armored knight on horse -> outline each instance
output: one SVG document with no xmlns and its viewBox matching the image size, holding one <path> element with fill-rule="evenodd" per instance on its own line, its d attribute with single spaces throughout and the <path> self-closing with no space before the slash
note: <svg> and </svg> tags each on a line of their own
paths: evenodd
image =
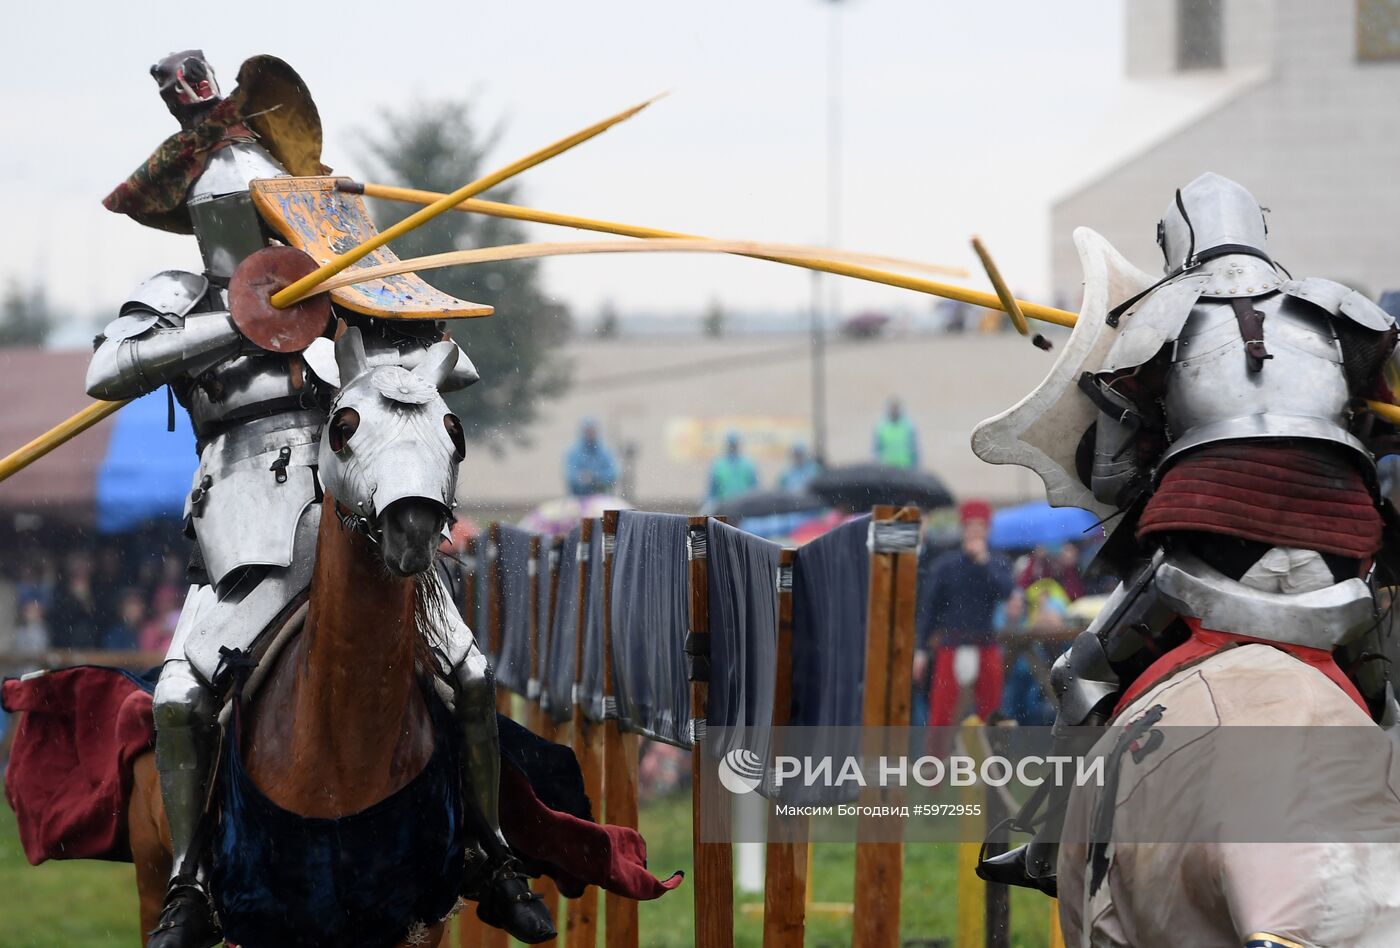
<svg viewBox="0 0 1400 948">
<path fill-rule="evenodd" d="M 1294 279 L 1270 256 L 1266 211 L 1244 187 L 1216 174 L 1204 174 L 1177 192 L 1157 226 L 1166 276 L 1155 280 L 1129 265 L 1100 236 L 1082 227 L 1075 237 L 1085 267 L 1084 307 L 1062 357 L 1042 385 L 1005 413 L 979 425 L 972 444 L 983 460 L 1032 467 L 1045 481 L 1051 504 L 1088 508 L 1103 517 L 1111 535 L 1100 556 L 1123 581 L 1091 626 L 1056 663 L 1057 736 L 1141 714 L 1141 698 L 1190 667 L 1209 677 L 1222 661 L 1237 665 L 1232 674 L 1292 675 L 1300 693 L 1315 685 L 1364 726 L 1368 719 L 1390 728 L 1400 710 L 1384 659 L 1373 586 L 1396 581 L 1394 513 L 1377 488 L 1376 457 L 1394 450 L 1393 428 L 1365 409 L 1366 399 L 1394 403 L 1395 321 L 1362 294 L 1323 278 Z M 1039 827 L 1030 844 L 984 860 L 977 869 L 984 880 L 1056 891 L 1085 870 L 1058 845 L 1070 795 L 1069 787 L 1036 797 L 1017 820 L 1019 827 Z M 1143 944 L 1098 895 L 1091 913 L 1078 892 L 1059 891 L 1089 944 Z M 1264 919 L 1285 935 L 1236 933 L 1250 944 L 1338 943 L 1319 933 L 1324 913 L 1297 907 Z M 1297 871 L 1325 889 L 1320 861 L 1311 867 L 1280 855 L 1264 887 Z M 1188 919 L 1170 935 L 1170 944 L 1206 936 Z M 1107 869 L 1101 850 L 1087 889 L 1093 897 Z M 1394 923 L 1393 907 L 1357 924 Z"/>
<path fill-rule="evenodd" d="M 273 332 L 255 340 L 231 316 L 230 284 L 244 259 L 274 243 L 274 235 L 254 205 L 250 181 L 322 173 L 319 118 L 302 82 L 287 65 L 269 56 L 245 62 L 232 95 L 222 99 L 212 68 L 198 49 L 170 55 L 151 69 L 163 99 L 182 127 L 105 204 L 148 225 L 195 235 L 204 261 L 203 273 L 164 271 L 142 284 L 98 338 L 86 381 L 89 395 L 106 399 L 132 398 L 166 385 L 191 416 L 201 458 L 186 508 L 187 529 L 195 544 L 195 576 L 155 692 L 156 762 L 174 858 L 165 905 L 149 943 L 154 948 L 200 948 L 217 943 L 220 933 L 205 884 L 211 778 L 220 740 L 219 715 L 230 685 L 223 657 L 232 649 L 256 658 L 267 645 L 268 633 L 306 600 L 312 577 L 322 493 L 317 464 L 328 409 L 339 381 L 328 337 L 306 352 L 280 344 Z M 481 826 L 486 860 L 478 899 L 503 928 L 530 943 L 554 935 L 548 916 L 530 894 L 501 832 L 498 815 L 499 755 L 493 681 L 487 662 L 460 616 L 443 610 L 443 627 L 435 631 L 437 672 L 450 687 L 464 757 L 463 778 Z M 414 278 L 335 300 L 312 325 L 312 336 L 329 336 L 338 317 L 362 338 L 367 364 L 415 368 L 444 344 L 443 316 L 480 314 L 490 309 L 445 297 Z M 369 486 L 367 506 L 344 512 L 346 519 L 367 525 L 405 499 L 427 499 L 449 518 L 456 479 L 402 464 L 392 479 Z M 442 391 L 463 388 L 478 378 L 466 355 L 449 342 L 457 354 L 435 378 Z M 426 564 L 384 558 L 396 575 L 418 573 Z M 448 430 L 461 452 L 461 429 L 449 415 Z M 313 221 L 312 226 L 334 231 L 338 222 Z"/>
</svg>

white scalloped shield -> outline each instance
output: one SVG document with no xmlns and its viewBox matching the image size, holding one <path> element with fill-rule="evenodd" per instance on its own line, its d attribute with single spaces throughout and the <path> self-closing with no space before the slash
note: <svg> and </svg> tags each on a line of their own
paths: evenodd
<svg viewBox="0 0 1400 948">
<path fill-rule="evenodd" d="M 1015 406 L 975 426 L 970 442 L 974 453 L 987 463 L 1020 465 L 1031 469 L 1043 480 L 1050 505 L 1080 507 L 1105 518 L 1117 510 L 1096 500 L 1076 474 L 1075 454 L 1085 432 L 1096 419 L 1096 409 L 1076 385 L 1082 372 L 1097 370 L 1103 363 L 1119 331 L 1105 322 L 1109 308 L 1148 287 L 1155 279 L 1131 264 L 1103 236 L 1084 226 L 1074 231 L 1074 240 L 1084 274 L 1084 298 L 1077 323 L 1048 376 Z"/>
</svg>

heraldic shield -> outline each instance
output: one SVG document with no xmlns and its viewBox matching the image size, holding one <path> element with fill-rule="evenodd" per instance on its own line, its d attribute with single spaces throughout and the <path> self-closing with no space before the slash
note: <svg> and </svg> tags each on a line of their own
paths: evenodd
<svg viewBox="0 0 1400 948">
<path fill-rule="evenodd" d="M 320 266 L 379 234 L 370 218 L 362 196 L 337 190 L 335 176 L 283 177 L 254 180 L 249 184 L 254 203 L 264 220 L 292 246 L 307 253 Z M 414 272 L 378 278 L 330 290 L 333 302 L 357 313 L 389 319 L 451 319 L 491 315 L 492 307 L 459 299 L 436 290 Z M 381 246 L 348 270 L 395 263 L 400 260 L 390 248 Z"/>
<path fill-rule="evenodd" d="M 1044 481 L 1050 505 L 1080 507 L 1106 519 L 1118 510 L 1097 500 L 1077 473 L 1076 456 L 1086 432 L 1096 421 L 1098 410 L 1076 384 L 1083 373 L 1097 371 L 1104 362 L 1120 331 L 1105 320 L 1111 307 L 1150 286 L 1157 279 L 1129 263 L 1103 236 L 1082 226 L 1073 235 L 1084 276 L 1083 305 L 1070 337 L 1048 376 L 1016 405 L 976 426 L 970 443 L 975 454 L 987 463 L 1020 465 L 1031 469 Z"/>
</svg>

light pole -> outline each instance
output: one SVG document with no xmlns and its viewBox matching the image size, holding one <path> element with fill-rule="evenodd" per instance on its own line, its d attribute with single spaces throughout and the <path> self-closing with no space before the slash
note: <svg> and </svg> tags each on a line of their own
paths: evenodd
<svg viewBox="0 0 1400 948">
<path fill-rule="evenodd" d="M 831 7 L 828 22 L 827 65 L 828 108 L 827 113 L 827 227 L 826 244 L 834 248 L 839 243 L 841 190 L 841 28 L 840 5 L 844 0 L 825 0 Z M 839 318 L 840 302 L 838 279 L 827 281 L 824 274 L 813 270 L 811 310 L 813 454 L 818 463 L 825 465 L 827 460 L 827 434 L 825 340 L 827 313 L 834 320 Z M 827 289 L 825 311 L 822 304 L 821 291 L 824 283 Z"/>
</svg>

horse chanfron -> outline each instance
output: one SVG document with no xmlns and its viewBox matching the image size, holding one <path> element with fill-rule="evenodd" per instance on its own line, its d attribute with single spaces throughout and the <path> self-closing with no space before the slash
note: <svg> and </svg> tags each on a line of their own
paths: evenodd
<svg viewBox="0 0 1400 948">
<path fill-rule="evenodd" d="M 457 365 L 459 350 L 450 340 L 433 345 L 412 370 L 395 364 L 372 365 L 367 360 L 359 328 L 349 328 L 336 343 L 335 352 L 341 387 L 332 405 L 329 425 L 320 452 L 320 475 L 324 485 L 341 509 L 342 519 L 359 525 L 377 541 L 385 566 L 397 576 L 413 576 L 429 569 L 443 528 L 455 505 L 456 473 L 465 453 L 464 433 L 459 419 L 449 410 L 438 389 Z"/>
</svg>

